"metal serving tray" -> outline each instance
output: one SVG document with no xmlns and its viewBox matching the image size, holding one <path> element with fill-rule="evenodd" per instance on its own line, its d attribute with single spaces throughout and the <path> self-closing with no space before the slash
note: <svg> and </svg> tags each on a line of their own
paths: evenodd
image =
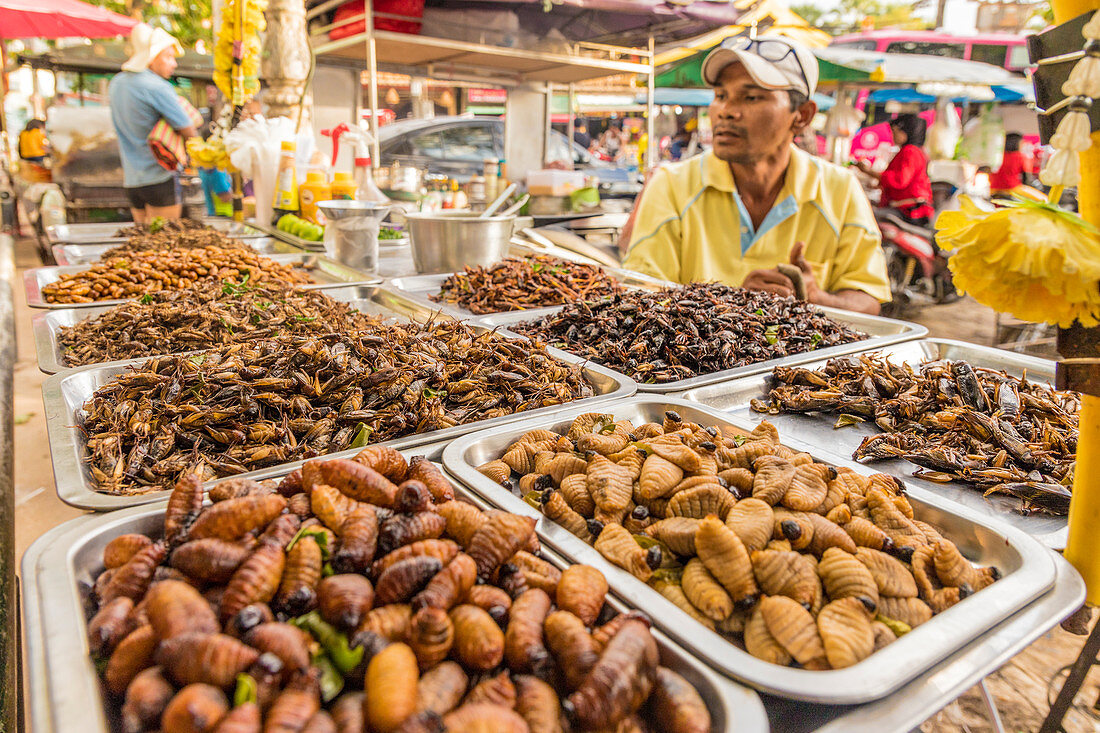
<svg viewBox="0 0 1100 733">
<path fill-rule="evenodd" d="M 298 247 L 311 251 L 323 252 L 325 249 L 323 241 L 316 241 L 304 239 L 270 224 L 260 223 L 255 223 L 253 226 L 267 235 L 274 237 Z"/>
<path fill-rule="evenodd" d="M 104 703 L 106 699 L 87 646 L 86 626 L 91 610 L 90 591 L 97 573 L 102 570 L 102 550 L 110 539 L 125 533 L 160 534 L 166 502 L 110 514 L 77 518 L 44 535 L 23 555 L 22 566 L 27 673 L 32 729 L 38 733 L 67 733 L 71 731 L 112 731 Z M 713 732 L 766 733 L 770 725 L 758 694 L 713 672 L 663 634 L 654 629 L 662 664 L 683 676 L 697 688 L 710 711 Z M 484 509 L 490 507 L 456 484 L 456 495 L 470 500 Z M 545 551 L 544 558 L 561 569 L 571 564 L 555 554 Z M 611 597 L 608 603 L 621 612 L 627 606 Z M 405 451 L 407 456 L 423 452 Z"/>
<path fill-rule="evenodd" d="M 751 656 L 738 644 L 708 630 L 647 585 L 609 562 L 594 548 L 542 515 L 539 511 L 478 472 L 476 466 L 500 456 L 506 446 L 530 429 L 543 428 L 564 432 L 583 409 L 570 408 L 547 417 L 524 420 L 504 428 L 464 436 L 445 447 L 443 462 L 448 471 L 488 500 L 505 510 L 537 518 L 540 539 L 570 560 L 595 565 L 605 573 L 614 592 L 634 607 L 645 608 L 659 627 L 687 649 L 718 670 L 761 691 L 788 698 L 828 704 L 860 704 L 886 696 L 1045 593 L 1054 583 L 1055 567 L 1048 550 L 1026 534 L 960 507 L 941 501 L 934 495 L 915 487 L 908 496 L 918 517 L 938 527 L 969 559 L 982 566 L 995 565 L 1004 575 L 999 581 L 954 606 L 857 665 L 842 670 L 814 671 L 776 666 Z M 648 395 L 639 396 L 600 408 L 637 423 L 661 420 L 665 411 L 672 408 L 686 420 L 701 424 L 748 430 L 752 424 L 684 400 Z M 786 445 L 819 456 L 818 450 L 779 432 Z M 853 462 L 829 461 L 867 474 L 873 471 Z"/>
<path fill-rule="evenodd" d="M 771 374 L 767 373 L 687 391 L 680 396 L 692 401 L 728 412 L 740 419 L 755 423 L 765 418 L 776 426 L 781 434 L 817 446 L 820 453 L 842 460 L 850 460 L 863 438 L 883 432 L 870 421 L 839 429 L 833 428 L 837 416 L 817 414 L 789 414 L 767 415 L 751 411 L 750 399 L 766 399 L 771 385 Z M 871 469 L 903 479 L 910 485 L 920 487 L 936 495 L 986 516 L 994 517 L 1030 534 L 1051 548 L 1059 549 L 1065 546 L 1068 518 L 1039 514 L 1024 516 L 1018 511 L 1019 500 L 1003 495 L 982 496 L 982 492 L 961 482 L 939 483 L 913 476 L 918 467 L 902 459 L 867 463 Z M 883 356 L 915 366 L 924 361 L 944 359 L 953 360 L 964 359 L 974 366 L 1001 370 L 1018 377 L 1025 372 L 1033 380 L 1054 382 L 1055 362 L 997 349 L 946 339 L 923 339 L 890 346 L 881 350 Z M 803 365 L 809 369 L 824 366 L 825 359 Z"/>
<path fill-rule="evenodd" d="M 59 341 L 61 329 L 106 313 L 117 305 L 57 310 L 43 310 L 33 316 L 32 327 L 39 369 L 46 374 L 54 374 L 67 369 L 80 368 L 66 365 L 64 361 L 63 349 Z M 348 303 L 352 308 L 368 314 L 389 318 L 398 314 L 424 321 L 434 312 L 425 310 L 422 306 L 398 294 L 375 285 L 350 285 L 323 290 L 325 294 L 335 300 Z M 149 354 L 149 357 L 161 354 Z"/>
<path fill-rule="evenodd" d="M 70 505 L 98 511 L 106 511 L 159 501 L 170 493 L 166 490 L 136 495 L 113 495 L 97 491 L 85 463 L 85 438 L 79 427 L 85 402 L 101 387 L 131 367 L 142 363 L 144 359 L 133 359 L 74 369 L 67 369 L 46 379 L 43 385 L 43 399 L 47 423 L 47 431 L 57 493 L 60 499 Z M 550 348 L 549 355 L 569 364 L 583 364 L 584 373 L 596 394 L 582 400 L 484 420 L 420 434 L 414 434 L 382 443 L 401 450 L 450 439 L 483 429 L 494 429 L 529 416 L 547 416 L 574 405 L 584 406 L 586 410 L 598 409 L 605 403 L 633 395 L 637 388 L 633 381 L 592 363 L 584 363 L 574 356 Z M 399 294 L 377 287 L 367 299 L 384 309 L 416 320 L 424 318 L 422 311 Z M 299 463 L 272 466 L 238 475 L 252 478 L 263 478 L 288 471 Z M 329 457 L 352 457 L 360 449 L 350 449 L 333 454 Z M 485 328 L 475 324 L 477 331 Z"/>
<path fill-rule="evenodd" d="M 56 264 L 60 266 L 82 265 L 100 262 L 107 251 L 118 246 L 118 243 L 75 244 L 66 243 L 52 245 L 52 250 Z M 259 253 L 268 256 L 276 254 L 302 254 L 304 249 L 272 237 L 259 236 L 245 239 L 241 242 L 250 246 Z"/>
<path fill-rule="evenodd" d="M 468 319 L 479 319 L 486 323 L 490 315 L 479 315 L 455 304 L 432 301 L 429 296 L 439 294 L 443 283 L 455 273 L 444 273 L 394 278 L 389 281 L 390 286 L 403 292 L 412 298 L 456 317 Z M 617 280 L 625 287 L 631 289 L 657 289 L 670 284 L 627 270 L 603 267 L 606 272 Z M 522 320 L 532 319 L 559 310 L 561 305 L 506 312 L 510 315 L 520 315 Z"/>
<path fill-rule="evenodd" d="M 381 277 L 364 273 L 325 256 L 304 252 L 270 255 L 268 259 L 281 264 L 305 269 L 318 283 L 301 285 L 302 289 L 325 289 L 354 284 L 376 285 L 384 281 Z M 72 266 L 51 266 L 28 269 L 23 273 L 28 305 L 33 308 L 58 309 L 93 307 L 123 303 L 126 299 L 105 300 L 86 303 L 47 303 L 42 293 L 43 287 L 60 279 L 62 275 L 86 271 L 92 265 L 76 265 Z"/>
<path fill-rule="evenodd" d="M 828 316 L 841 324 L 868 334 L 869 338 L 864 340 L 770 360 L 686 379 L 660 384 L 638 383 L 638 392 L 661 394 L 672 394 L 702 386 L 770 372 L 775 366 L 786 366 L 799 365 L 825 358 L 874 350 L 893 344 L 919 339 L 928 333 L 924 326 L 908 322 L 825 307 L 818 307 Z M 504 328 L 509 335 L 515 333 L 507 329 L 516 324 L 555 312 L 558 308 L 539 311 L 520 311 L 480 317 L 481 322 L 490 326 Z"/>
<path fill-rule="evenodd" d="M 121 243 L 127 241 L 127 237 L 115 234 L 122 228 L 132 226 L 132 222 L 116 222 L 112 223 L 90 223 L 64 224 L 46 227 L 47 240 L 52 244 L 60 243 L 83 244 Z M 201 219 L 202 223 L 235 238 L 265 237 L 264 232 L 249 224 L 217 217 Z"/>
</svg>

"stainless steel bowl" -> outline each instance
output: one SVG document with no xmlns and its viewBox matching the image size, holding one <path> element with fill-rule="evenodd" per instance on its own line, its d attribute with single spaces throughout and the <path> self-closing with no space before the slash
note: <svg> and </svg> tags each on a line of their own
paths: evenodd
<svg viewBox="0 0 1100 733">
<path fill-rule="evenodd" d="M 480 218 L 473 212 L 410 213 L 406 215 L 406 227 L 410 236 L 413 261 L 418 272 L 423 274 L 448 273 L 461 270 L 467 265 L 489 266 L 501 260 L 505 253 L 515 224 L 516 216 L 499 216 Z"/>
</svg>

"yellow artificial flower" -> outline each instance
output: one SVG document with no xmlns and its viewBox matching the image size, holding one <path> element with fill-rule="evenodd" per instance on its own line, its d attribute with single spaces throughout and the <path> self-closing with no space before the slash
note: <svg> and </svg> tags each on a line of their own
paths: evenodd
<svg viewBox="0 0 1100 733">
<path fill-rule="evenodd" d="M 1068 327 L 1076 320 L 1086 327 L 1100 325 L 1100 238 L 1096 229 L 1075 215 L 1046 202 L 1018 198 L 993 211 L 984 211 L 963 195 L 961 210 L 941 213 L 936 222 L 936 241 L 942 249 L 955 251 L 948 261 L 956 287 L 987 306 L 1028 322 L 1046 322 Z"/>
</svg>

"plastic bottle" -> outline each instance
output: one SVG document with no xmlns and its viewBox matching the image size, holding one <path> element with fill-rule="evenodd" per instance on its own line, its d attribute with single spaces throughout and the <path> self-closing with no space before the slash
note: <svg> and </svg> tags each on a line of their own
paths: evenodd
<svg viewBox="0 0 1100 733">
<path fill-rule="evenodd" d="M 453 194 L 452 209 L 469 209 L 469 202 L 467 194 L 459 185 L 456 181 L 452 180 L 452 188 Z"/>
<path fill-rule="evenodd" d="M 384 194 L 374 181 L 372 171 L 372 161 L 370 157 L 355 157 L 355 178 L 358 188 L 358 200 L 368 202 L 389 203 L 390 199 Z"/>
<path fill-rule="evenodd" d="M 306 219 L 316 224 L 324 225 L 324 218 L 317 206 L 318 202 L 332 199 L 332 190 L 323 171 L 311 170 L 307 174 L 306 181 L 300 186 L 299 193 L 301 216 Z"/>
<path fill-rule="evenodd" d="M 286 140 L 281 143 L 281 153 L 277 171 L 275 193 L 273 201 L 274 217 L 273 222 L 278 220 L 282 216 L 289 213 L 297 214 L 299 202 L 298 189 L 295 161 L 295 141 Z"/>
<path fill-rule="evenodd" d="M 336 171 L 333 176 L 333 180 L 331 186 L 331 200 L 353 200 L 357 198 L 358 187 L 350 172 L 344 171 Z"/>
<path fill-rule="evenodd" d="M 455 184 L 453 180 L 449 180 L 444 184 L 442 196 L 442 209 L 454 209 L 454 190 Z"/>
<path fill-rule="evenodd" d="M 484 199 L 486 203 L 490 203 L 497 198 L 497 159 L 487 158 L 483 162 L 484 189 L 485 189 Z"/>
</svg>

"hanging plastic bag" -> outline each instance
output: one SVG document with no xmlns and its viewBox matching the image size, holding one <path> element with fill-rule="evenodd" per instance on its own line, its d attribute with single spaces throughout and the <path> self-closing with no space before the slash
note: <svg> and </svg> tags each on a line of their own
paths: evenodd
<svg viewBox="0 0 1100 733">
<path fill-rule="evenodd" d="M 950 160 L 954 158 L 962 130 L 962 126 L 957 112 L 953 104 L 945 98 L 939 98 L 937 102 L 935 120 L 928 130 L 925 147 L 930 159 L 937 160 Z"/>
<path fill-rule="evenodd" d="M 977 167 L 986 166 L 995 169 L 1000 167 L 1003 155 L 1005 138 L 1004 125 L 1000 115 L 993 111 L 992 105 L 986 105 L 975 118 L 968 121 L 964 127 L 959 145 L 958 158 L 969 162 Z"/>
</svg>

